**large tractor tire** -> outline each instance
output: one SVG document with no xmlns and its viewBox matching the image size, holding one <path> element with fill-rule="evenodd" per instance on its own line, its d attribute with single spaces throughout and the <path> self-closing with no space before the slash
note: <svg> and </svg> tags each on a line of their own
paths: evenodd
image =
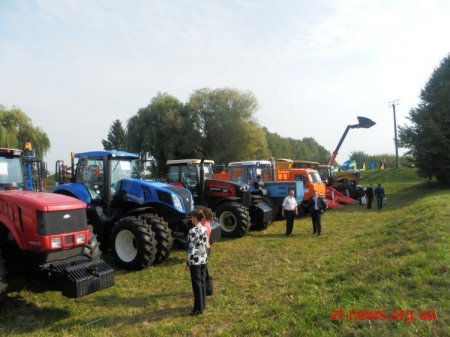
<svg viewBox="0 0 450 337">
<path fill-rule="evenodd" d="M 152 230 L 155 234 L 155 238 L 157 242 L 156 247 L 156 254 L 154 264 L 158 264 L 168 260 L 171 250 L 173 246 L 173 241 L 172 232 L 167 223 L 161 218 L 156 215 L 150 213 L 147 213 L 139 216 Z"/>
<path fill-rule="evenodd" d="M 117 221 L 113 226 L 110 239 L 111 250 L 116 262 L 118 266 L 128 270 L 140 270 L 149 266 L 154 263 L 156 254 L 156 247 L 157 243 L 155 238 L 155 234 L 150 227 L 145 221 L 134 216 L 127 216 Z"/>
<path fill-rule="evenodd" d="M 97 235 L 92 231 L 92 228 L 90 228 L 90 238 L 83 248 L 83 255 L 87 256 L 89 258 L 94 261 L 100 259 L 102 253 L 100 249 L 100 244 L 97 239 Z"/>
<path fill-rule="evenodd" d="M 244 236 L 248 233 L 251 222 L 249 214 L 246 208 L 241 204 L 237 202 L 227 202 L 219 205 L 215 211 L 222 228 L 222 237 L 235 238 Z"/>
<path fill-rule="evenodd" d="M 2 255 L 2 251 L 0 249 L 0 302 L 2 302 L 6 296 L 7 284 L 6 279 L 6 275 L 5 262 L 3 259 Z"/>
</svg>

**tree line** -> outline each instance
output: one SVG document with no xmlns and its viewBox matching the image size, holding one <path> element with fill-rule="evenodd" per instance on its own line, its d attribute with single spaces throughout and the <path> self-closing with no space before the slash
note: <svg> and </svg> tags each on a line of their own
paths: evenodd
<svg viewBox="0 0 450 337">
<path fill-rule="evenodd" d="M 269 132 L 267 128 L 260 126 L 256 120 L 255 115 L 258 108 L 258 101 L 252 92 L 228 88 L 214 89 L 204 88 L 194 92 L 185 104 L 176 98 L 166 93 L 160 93 L 155 96 L 147 107 L 139 109 L 137 113 L 129 119 L 124 128 L 120 120 L 113 121 L 106 139 L 101 140 L 105 150 L 120 149 L 140 153 L 143 158 L 154 159 L 154 174 L 158 177 L 164 176 L 166 172 L 166 161 L 170 159 L 195 158 L 202 158 L 214 160 L 218 164 L 227 164 L 232 161 L 278 158 L 302 159 L 323 162 L 328 160 L 329 152 L 312 138 L 304 138 L 300 140 L 289 138 L 284 138 L 277 134 Z"/>
</svg>

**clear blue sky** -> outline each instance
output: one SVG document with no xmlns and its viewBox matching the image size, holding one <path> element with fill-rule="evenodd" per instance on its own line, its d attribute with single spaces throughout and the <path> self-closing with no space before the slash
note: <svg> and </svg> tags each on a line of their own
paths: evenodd
<svg viewBox="0 0 450 337">
<path fill-rule="evenodd" d="M 252 91 L 258 99 L 259 107 L 256 117 L 259 123 L 282 136 L 295 138 L 312 137 L 329 150 L 333 151 L 347 125 L 356 123 L 356 116 L 367 116 L 378 123 L 369 130 L 356 129 L 350 131 L 336 160 L 344 162 L 352 151 L 363 151 L 369 154 L 395 153 L 392 109 L 387 102 L 400 98 L 397 108 L 397 121 L 399 125 L 405 124 L 408 110 L 418 105 L 420 92 L 433 71 L 450 51 L 450 0 L 366 0 L 326 1 L 236 0 L 210 1 L 182 0 L 159 1 L 147 0 L 0 0 L 0 103 L 8 108 L 17 106 L 48 134 L 52 145 L 46 159 L 50 169 L 57 159 L 68 160 L 70 151 L 83 151 L 99 149 L 113 121 L 118 118 L 124 123 L 159 92 L 166 92 L 185 102 L 195 90 L 206 87 L 215 88 L 229 87 Z"/>
</svg>

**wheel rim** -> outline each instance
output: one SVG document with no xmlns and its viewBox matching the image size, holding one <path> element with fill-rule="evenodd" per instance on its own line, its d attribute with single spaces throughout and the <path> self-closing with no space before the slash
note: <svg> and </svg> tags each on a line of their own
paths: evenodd
<svg viewBox="0 0 450 337">
<path fill-rule="evenodd" d="M 237 220 L 235 216 L 232 212 L 228 211 L 225 211 L 220 214 L 219 218 L 219 222 L 221 225 L 222 229 L 226 232 L 231 232 L 235 229 L 237 224 Z"/>
<path fill-rule="evenodd" d="M 125 262 L 129 262 L 133 261 L 136 257 L 138 252 L 137 244 L 135 235 L 131 231 L 127 230 L 122 230 L 117 234 L 115 241 L 115 247 L 116 253 L 120 260 Z"/>
</svg>

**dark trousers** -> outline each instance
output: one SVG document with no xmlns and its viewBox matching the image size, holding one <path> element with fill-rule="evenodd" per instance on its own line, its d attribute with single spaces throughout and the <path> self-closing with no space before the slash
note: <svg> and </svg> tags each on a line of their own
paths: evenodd
<svg viewBox="0 0 450 337">
<path fill-rule="evenodd" d="M 383 197 L 377 197 L 377 203 L 378 209 L 381 209 L 383 206 Z"/>
<path fill-rule="evenodd" d="M 194 305 L 193 312 L 197 312 L 202 313 L 206 306 L 206 265 L 190 265 L 189 267 L 190 271 L 192 287 L 194 295 Z"/>
<path fill-rule="evenodd" d="M 295 211 L 293 210 L 284 210 L 284 214 L 286 219 L 286 234 L 287 236 L 291 234 L 293 229 L 294 222 L 295 216 Z"/>
<path fill-rule="evenodd" d="M 313 210 L 312 212 L 311 210 L 311 215 L 313 227 L 313 233 L 319 235 L 321 234 L 321 211 L 319 210 Z"/>
<path fill-rule="evenodd" d="M 372 196 L 372 198 L 368 197 L 367 200 L 367 209 L 371 209 L 373 198 Z"/>
</svg>

